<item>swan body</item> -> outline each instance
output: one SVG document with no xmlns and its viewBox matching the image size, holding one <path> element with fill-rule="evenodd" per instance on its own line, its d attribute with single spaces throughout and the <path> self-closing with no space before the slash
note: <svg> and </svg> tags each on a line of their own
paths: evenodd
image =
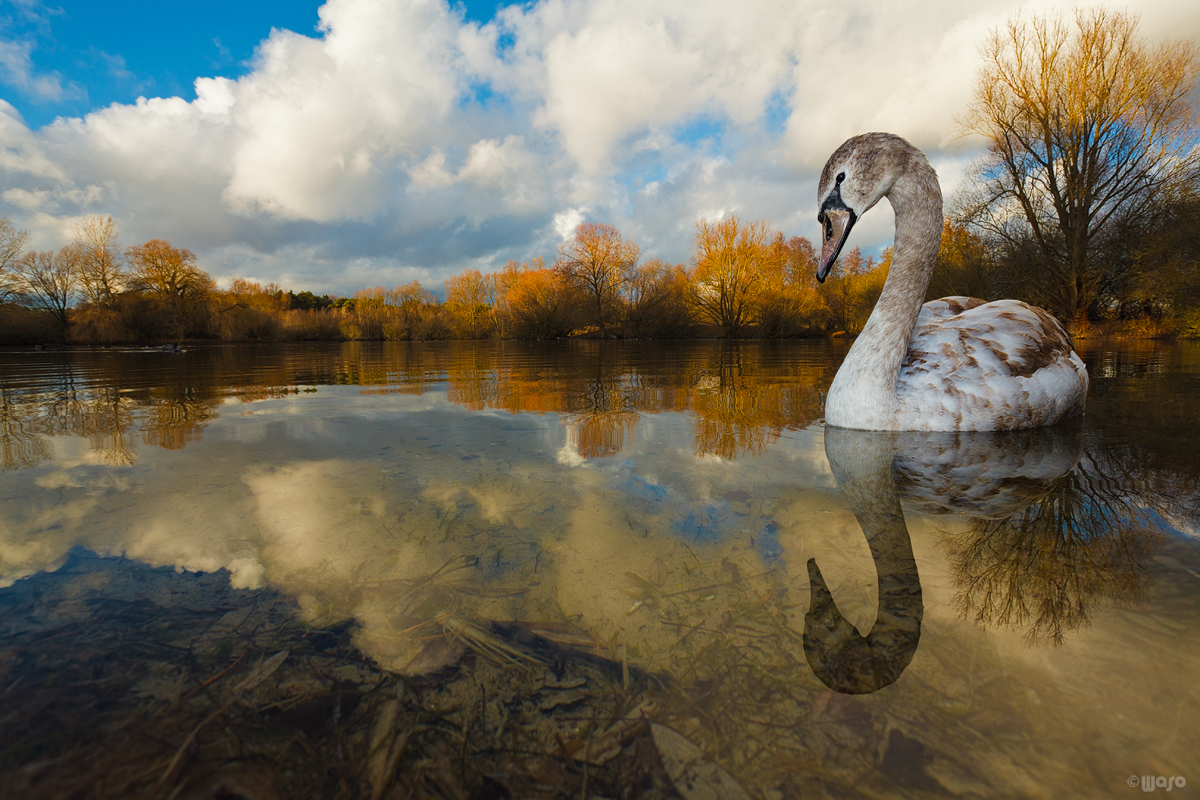
<svg viewBox="0 0 1200 800">
<path fill-rule="evenodd" d="M 838 427 L 872 430 L 953 431 L 1012 430 L 1050 425 L 1082 413 L 1088 386 L 1087 372 L 1061 325 L 1046 311 L 1015 300 L 984 301 L 953 296 L 923 303 L 939 247 L 942 228 L 942 196 L 934 171 L 922 153 L 899 136 L 871 132 L 848 140 L 830 158 L 819 181 L 819 220 L 823 227 L 823 246 L 817 276 L 823 282 L 856 220 L 885 196 L 895 209 L 896 235 L 891 269 L 880 298 L 834 379 L 826 399 L 825 423 Z"/>
</svg>

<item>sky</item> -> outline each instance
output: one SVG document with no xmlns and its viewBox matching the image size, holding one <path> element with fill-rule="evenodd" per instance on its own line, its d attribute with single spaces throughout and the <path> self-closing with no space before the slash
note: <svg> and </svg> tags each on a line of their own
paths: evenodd
<svg viewBox="0 0 1200 800">
<path fill-rule="evenodd" d="M 981 145 L 956 123 L 969 103 L 986 33 L 1013 17 L 1073 8 L 1052 0 L 915 0 L 903 3 L 746 0 L 739 4 L 693 0 L 551 0 L 509 5 L 418 0 L 208 0 L 197 2 L 0 0 L 0 215 L 30 231 L 30 246 L 48 250 L 67 243 L 81 217 L 112 214 L 126 246 L 158 237 L 193 251 L 219 283 L 242 277 L 320 293 L 350 294 L 367 286 L 396 286 L 416 279 L 431 290 L 462 269 L 497 270 L 509 259 L 553 258 L 559 245 L 581 221 L 611 223 L 640 245 L 643 256 L 686 263 L 699 219 L 764 219 L 786 234 L 817 238 L 815 180 L 827 156 L 847 137 L 872 129 L 896 132 L 926 151 L 950 197 Z M 1130 5 L 1147 37 L 1200 39 L 1200 3 L 1145 0 Z M 891 241 L 891 210 L 881 203 L 857 225 L 852 241 L 871 253 Z"/>
</svg>

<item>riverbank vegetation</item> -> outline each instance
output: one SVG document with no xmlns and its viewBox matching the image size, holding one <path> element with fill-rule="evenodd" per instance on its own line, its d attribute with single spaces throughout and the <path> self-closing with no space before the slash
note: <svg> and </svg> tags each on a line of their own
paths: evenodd
<svg viewBox="0 0 1200 800">
<path fill-rule="evenodd" d="M 445 281 L 443 298 L 416 282 L 392 288 L 368 287 L 349 297 L 321 296 L 239 278 L 220 288 L 191 252 L 159 238 L 121 250 L 112 218 L 88 217 L 77 229 L 74 241 L 57 251 L 22 251 L 25 235 L 5 220 L 3 234 L 11 255 L 1 267 L 5 304 L 0 309 L 0 341 L 5 343 L 171 341 L 191 339 L 291 341 L 334 340 L 544 339 L 571 336 L 600 338 L 775 337 L 857 331 L 865 321 L 886 276 L 888 257 L 878 261 L 855 250 L 840 262 L 836 282 L 817 284 L 813 244 L 803 237 L 786 238 L 763 221 L 746 223 L 733 216 L 698 224 L 691 264 L 639 259 L 639 248 L 611 225 L 582 223 L 549 265 L 540 257 L 522 264 L 512 260 L 495 274 L 466 270 Z"/>
<path fill-rule="evenodd" d="M 108 232 L 100 243 L 82 236 L 55 252 L 23 252 L 5 264 L 0 323 L 0 344 L 166 342 L 194 339 L 237 341 L 294 341 L 596 338 L 777 338 L 854 334 L 863 327 L 888 275 L 890 249 L 877 259 L 854 249 L 842 257 L 826 284 L 815 281 L 815 247 L 806 237 L 786 238 L 763 221 L 745 223 L 735 216 L 698 224 L 691 262 L 671 264 L 655 258 L 636 264 L 636 247 L 611 226 L 583 225 L 564 251 L 591 251 L 590 265 L 580 258 L 510 262 L 496 274 L 467 269 L 445 281 L 443 298 L 415 282 L 388 289 L 373 286 L 346 297 L 313 294 L 239 278 L 220 288 L 191 253 L 159 239 L 120 250 L 115 243 L 115 228 L 109 218 L 88 218 L 83 227 Z M 1108 274 L 1084 321 L 1091 332 L 1200 336 L 1200 251 L 1200 202 L 1190 198 L 1170 205 L 1160 223 L 1137 232 L 1115 271 Z M 1037 272 L 1035 253 L 991 240 L 948 218 L 928 298 L 962 294 L 989 299 L 1012 296 L 1045 303 L 1044 283 L 1028 276 Z M 22 235 L 5 222 L 10 242 Z"/>
<path fill-rule="evenodd" d="M 813 242 L 775 230 L 769 222 L 728 216 L 698 221 L 687 261 L 640 260 L 641 249 L 611 224 L 584 222 L 549 261 L 540 256 L 486 275 L 469 268 L 445 280 L 442 298 L 418 283 L 362 289 L 350 297 L 321 296 L 239 278 L 219 287 L 193 253 L 159 238 L 121 249 L 113 218 L 96 214 L 81 220 L 70 243 L 56 251 L 25 251 L 27 233 L 0 219 L 0 343 L 220 340 L 373 340 L 750 337 L 852 335 L 863 327 L 889 273 L 890 249 L 875 258 L 855 249 L 842 256 L 826 284 L 816 282 Z M 1082 8 L 1069 20 L 1060 16 L 1018 18 L 986 40 L 975 98 L 962 122 L 962 133 L 981 136 L 987 145 L 964 191 L 949 199 L 942 244 L 927 298 L 961 294 L 988 300 L 1011 296 L 1049 309 L 1077 336 L 1105 334 L 1200 337 L 1200 133 L 1193 92 L 1200 69 L 1197 45 L 1184 41 L 1152 45 L 1138 36 L 1135 16 Z"/>
</svg>

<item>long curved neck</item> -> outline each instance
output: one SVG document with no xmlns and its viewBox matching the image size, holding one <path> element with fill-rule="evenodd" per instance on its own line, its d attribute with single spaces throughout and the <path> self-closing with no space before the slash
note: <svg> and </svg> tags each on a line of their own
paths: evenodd
<svg viewBox="0 0 1200 800">
<path fill-rule="evenodd" d="M 912 160 L 887 195 L 895 213 L 895 238 L 892 264 L 882 292 L 864 328 L 847 355 L 830 391 L 831 398 L 838 394 L 867 414 L 895 412 L 896 404 L 896 387 L 898 374 L 931 277 L 940 244 L 942 225 L 942 197 L 935 173 L 923 156 Z"/>
</svg>

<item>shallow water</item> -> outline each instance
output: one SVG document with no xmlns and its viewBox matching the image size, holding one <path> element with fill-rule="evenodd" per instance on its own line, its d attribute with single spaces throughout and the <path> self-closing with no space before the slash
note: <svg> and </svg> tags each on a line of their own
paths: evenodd
<svg viewBox="0 0 1200 800">
<path fill-rule="evenodd" d="M 195 347 L 182 354 L 135 350 L 0 351 L 0 658 L 0 784 L 50 796 L 407 796 L 407 792 L 470 796 L 717 796 L 740 788 L 753 797 L 1125 797 L 1145 778 L 1166 778 L 1186 798 L 1200 781 L 1200 346 L 1081 342 L 1093 381 L 1086 415 L 1077 425 L 1013 435 L 877 435 L 823 428 L 822 397 L 846 347 L 838 342 L 470 344 Z M 310 780 L 292 760 L 325 747 L 330 754 Z M 682 777 L 675 735 L 696 758 Z M 598 741 L 619 754 L 594 758 Z"/>
</svg>

